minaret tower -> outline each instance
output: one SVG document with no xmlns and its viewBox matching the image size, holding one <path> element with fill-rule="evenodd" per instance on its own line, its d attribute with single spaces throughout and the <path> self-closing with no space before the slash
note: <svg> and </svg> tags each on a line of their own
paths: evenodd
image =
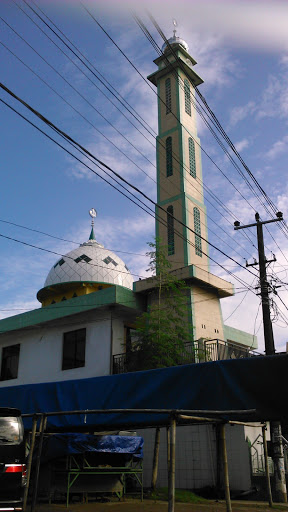
<svg viewBox="0 0 288 512">
<path fill-rule="evenodd" d="M 185 281 L 189 289 L 187 293 L 187 304 L 188 321 L 193 327 L 194 339 L 226 339 L 219 299 L 233 295 L 233 285 L 209 272 L 209 267 L 206 208 L 204 204 L 200 147 L 196 124 L 195 91 L 194 87 L 204 82 L 193 69 L 196 62 L 188 52 L 188 44 L 177 35 L 174 29 L 174 35 L 162 46 L 163 54 L 154 61 L 159 69 L 147 78 L 157 87 L 158 95 L 157 177 L 156 235 L 164 245 L 168 245 L 168 256 L 173 274 Z M 136 291 L 148 292 L 151 287 L 151 279 L 137 283 Z"/>
<path fill-rule="evenodd" d="M 207 230 L 206 209 L 204 205 L 203 195 L 200 141 L 197 135 L 194 86 L 200 85 L 204 82 L 193 69 L 196 62 L 188 53 L 189 48 L 186 42 L 177 36 L 174 29 L 174 36 L 162 46 L 163 55 L 154 60 L 159 69 L 147 78 L 157 87 L 158 95 L 158 126 L 157 149 L 157 204 L 162 208 L 158 207 L 156 213 L 164 222 L 156 220 L 156 235 L 163 243 L 168 245 L 168 258 L 174 270 L 192 264 L 208 270 L 208 249 L 207 244 L 201 237 L 207 239 Z M 184 226 L 189 226 L 192 230 Z"/>
</svg>

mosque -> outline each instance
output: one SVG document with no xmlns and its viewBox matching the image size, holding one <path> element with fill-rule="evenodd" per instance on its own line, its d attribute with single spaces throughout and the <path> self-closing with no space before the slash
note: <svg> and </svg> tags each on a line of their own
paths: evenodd
<svg viewBox="0 0 288 512">
<path fill-rule="evenodd" d="M 119 257 L 96 240 L 94 229 L 94 218 L 97 212 L 91 209 L 92 229 L 88 240 L 56 261 L 48 274 L 43 287 L 37 294 L 41 308 L 0 320 L 0 349 L 1 365 L 0 388 L 33 384 L 83 379 L 125 372 L 125 356 L 129 348 L 135 319 L 148 308 L 154 281 L 148 278 L 134 282 L 129 269 Z M 154 61 L 158 69 L 147 78 L 157 88 L 158 96 L 157 181 L 156 235 L 168 246 L 168 257 L 174 275 L 185 281 L 189 288 L 189 308 L 187 320 L 193 327 L 195 345 L 200 340 L 213 340 L 222 346 L 222 352 L 216 353 L 215 358 L 239 357 L 252 348 L 257 348 L 257 340 L 252 335 L 225 325 L 222 318 L 220 299 L 234 294 L 232 284 L 210 273 L 206 210 L 203 195 L 200 141 L 197 134 L 194 86 L 204 82 L 194 70 L 196 62 L 188 52 L 187 43 L 177 36 L 175 30 L 173 36 L 163 47 L 163 54 Z M 249 484 L 241 482 L 235 467 L 235 488 L 244 488 Z M 207 483 L 208 473 L 203 466 L 203 483 L 199 475 L 196 486 Z M 196 444 L 205 446 L 211 439 L 205 434 L 200 443 L 194 438 Z M 193 489 L 191 482 L 185 481 L 182 486 Z M 242 456 L 239 450 L 238 464 Z"/>
</svg>

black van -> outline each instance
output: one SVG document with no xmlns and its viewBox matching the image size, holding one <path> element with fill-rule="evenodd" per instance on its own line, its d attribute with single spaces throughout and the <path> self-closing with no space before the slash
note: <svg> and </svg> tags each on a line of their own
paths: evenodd
<svg viewBox="0 0 288 512">
<path fill-rule="evenodd" d="M 0 408 L 0 511 L 22 511 L 23 507 L 23 498 L 24 488 L 26 484 L 25 444 L 24 435 L 24 429 L 20 410 L 12 408 Z"/>
</svg>

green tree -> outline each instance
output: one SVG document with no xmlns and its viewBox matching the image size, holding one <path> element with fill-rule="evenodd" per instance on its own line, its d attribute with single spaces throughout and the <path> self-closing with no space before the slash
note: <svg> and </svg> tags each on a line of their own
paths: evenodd
<svg viewBox="0 0 288 512">
<path fill-rule="evenodd" d="M 145 369 L 167 367 L 187 362 L 192 362 L 193 354 L 187 345 L 189 341 L 193 348 L 193 328 L 188 319 L 189 289 L 184 281 L 179 280 L 171 270 L 171 264 L 167 259 L 167 247 L 162 245 L 160 240 L 156 239 L 155 243 L 149 243 L 150 251 L 146 254 L 150 256 L 148 271 L 152 272 L 151 281 L 153 287 L 148 298 L 148 309 L 136 320 L 136 327 L 137 333 L 133 348 L 132 359 L 139 369 Z"/>
</svg>

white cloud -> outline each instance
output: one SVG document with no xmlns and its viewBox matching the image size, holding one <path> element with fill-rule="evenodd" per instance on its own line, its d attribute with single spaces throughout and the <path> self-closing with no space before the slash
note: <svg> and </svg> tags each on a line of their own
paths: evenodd
<svg viewBox="0 0 288 512">
<path fill-rule="evenodd" d="M 165 0 L 165 8 L 162 0 L 145 0 L 144 6 L 153 14 L 157 21 L 161 20 L 161 26 L 169 37 L 172 32 L 172 25 L 171 21 L 176 15 L 179 27 L 179 32 L 182 36 L 181 26 L 189 24 L 191 19 L 190 33 L 200 30 L 204 32 L 221 33 L 225 38 L 227 44 L 273 51 L 283 50 L 283 48 L 288 48 L 288 35 L 287 28 L 288 6 L 287 2 L 276 0 L 272 2 L 263 0 L 259 1 L 253 0 L 224 0 L 216 2 L 212 0 L 203 0 L 202 2 L 179 0 L 176 7 L 174 0 Z M 97 8 L 103 9 L 110 16 L 112 12 L 114 16 L 119 16 L 123 17 L 123 13 L 137 8 L 134 0 L 120 2 L 116 0 L 111 0 L 107 2 L 97 0 Z M 143 4 L 140 4 L 139 11 L 141 16 L 148 25 L 147 18 L 142 15 Z M 151 22 L 149 26 L 151 31 Z"/>
<path fill-rule="evenodd" d="M 271 160 L 288 151 L 288 135 L 282 138 L 282 139 L 275 142 L 270 149 L 265 155 L 265 157 L 271 159 Z"/>
<path fill-rule="evenodd" d="M 261 99 L 258 105 L 257 110 L 257 116 L 259 120 L 266 117 L 283 119 L 288 117 L 288 86 L 287 88 L 288 72 L 283 72 L 285 73 L 279 74 L 276 79 L 275 76 L 269 76 L 268 80 L 268 84 L 264 91 Z"/>
<path fill-rule="evenodd" d="M 230 119 L 229 123 L 230 127 L 234 126 L 239 122 L 243 120 L 248 116 L 254 113 L 255 109 L 255 102 L 251 101 L 246 104 L 246 105 L 242 106 L 238 106 L 233 108 L 230 113 Z"/>
<path fill-rule="evenodd" d="M 248 147 L 249 147 L 250 143 L 248 139 L 246 138 L 235 143 L 234 145 L 237 151 L 240 152 L 244 149 Z"/>
</svg>

